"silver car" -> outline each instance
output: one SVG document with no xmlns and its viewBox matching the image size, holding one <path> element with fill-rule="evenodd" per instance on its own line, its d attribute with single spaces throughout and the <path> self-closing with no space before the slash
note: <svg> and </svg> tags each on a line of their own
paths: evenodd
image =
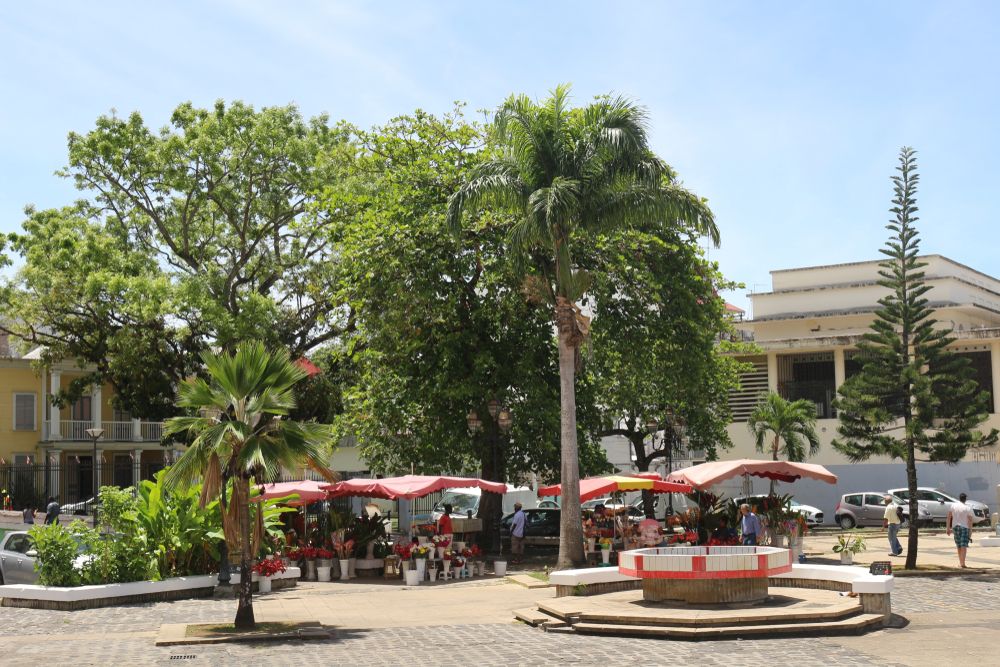
<svg viewBox="0 0 1000 667">
<path fill-rule="evenodd" d="M 958 503 L 958 499 L 936 489 L 928 487 L 917 487 L 917 499 L 919 508 L 928 512 L 931 521 L 939 523 L 946 523 L 948 514 L 951 508 L 952 503 Z M 967 499 L 966 504 L 972 511 L 974 516 L 974 523 L 989 522 L 990 517 L 989 507 L 981 502 Z M 908 505 L 909 491 L 905 488 L 888 490 L 890 493 L 900 498 Z"/>
<path fill-rule="evenodd" d="M 0 537 L 0 585 L 9 584 L 37 584 L 37 572 L 35 568 L 37 554 L 29 534 L 25 531 L 14 531 Z M 78 546 L 78 554 L 72 566 L 77 570 L 82 570 L 85 565 L 95 557 L 91 554 L 86 552 L 86 547 L 81 542 Z"/>
<path fill-rule="evenodd" d="M 885 492 L 857 492 L 844 494 L 836 506 L 834 520 L 843 529 L 848 530 L 857 526 L 881 526 L 884 518 L 885 506 L 884 502 Z M 923 525 L 930 522 L 931 516 L 924 507 L 918 505 L 918 526 Z M 908 522 L 909 508 L 898 496 L 894 496 L 894 502 L 902 507 L 904 524 Z"/>
</svg>

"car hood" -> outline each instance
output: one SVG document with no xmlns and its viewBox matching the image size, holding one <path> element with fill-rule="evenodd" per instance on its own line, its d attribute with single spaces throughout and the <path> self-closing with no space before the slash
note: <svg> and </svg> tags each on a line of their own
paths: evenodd
<svg viewBox="0 0 1000 667">
<path fill-rule="evenodd" d="M 817 507 L 801 504 L 790 507 L 795 511 L 804 512 L 808 514 L 813 514 L 820 513 L 823 511 Z"/>
</svg>

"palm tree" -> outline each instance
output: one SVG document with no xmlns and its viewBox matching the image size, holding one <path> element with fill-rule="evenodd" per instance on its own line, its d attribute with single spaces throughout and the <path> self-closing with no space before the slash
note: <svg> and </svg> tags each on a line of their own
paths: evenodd
<svg viewBox="0 0 1000 667">
<path fill-rule="evenodd" d="M 805 399 L 790 401 L 771 391 L 758 404 L 748 418 L 748 428 L 755 438 L 755 444 L 757 452 L 764 452 L 766 438 L 769 433 L 774 435 L 768 447 L 774 461 L 779 460 L 779 454 L 784 456 L 788 461 L 801 462 L 808 456 L 817 453 L 820 445 L 815 429 L 816 419 L 815 403 Z M 770 490 L 773 496 L 776 482 L 772 481 Z"/>
<path fill-rule="evenodd" d="M 527 290 L 550 305 L 558 334 L 561 410 L 561 478 L 563 494 L 558 568 L 573 567 L 584 560 L 579 501 L 579 473 L 575 397 L 575 375 L 580 347 L 587 337 L 589 322 L 576 303 L 588 291 L 588 275 L 576 266 L 571 246 L 589 234 L 607 233 L 623 227 L 684 222 L 718 243 L 718 231 L 706 202 L 677 184 L 672 169 L 650 151 L 646 137 L 646 111 L 623 97 L 602 97 L 583 108 L 568 108 L 569 86 L 559 86 L 540 105 L 525 96 L 510 96 L 498 110 L 491 133 L 496 154 L 482 164 L 449 200 L 448 223 L 458 233 L 463 213 L 482 205 L 497 205 L 517 213 L 509 235 L 516 259 L 525 273 Z"/>
<path fill-rule="evenodd" d="M 276 479 L 282 467 L 292 469 L 306 464 L 333 481 L 334 476 L 322 462 L 332 437 L 328 426 L 310 422 L 303 423 L 282 419 L 296 406 L 292 387 L 308 374 L 291 361 L 287 352 L 268 352 L 260 342 L 240 344 L 234 354 L 204 354 L 203 359 L 209 379 L 195 378 L 184 382 L 180 388 L 178 405 L 199 414 L 172 418 L 165 423 L 164 435 L 187 435 L 190 446 L 166 474 L 167 485 L 182 485 L 203 478 L 201 504 L 221 493 L 223 509 L 223 528 L 230 550 L 239 550 L 241 570 L 239 602 L 235 622 L 237 629 L 252 629 L 255 625 L 252 603 L 251 563 L 263 532 L 262 511 L 255 511 L 254 529 L 251 535 L 250 479 L 260 482 Z M 231 501 L 226 504 L 226 489 L 232 483 Z"/>
</svg>

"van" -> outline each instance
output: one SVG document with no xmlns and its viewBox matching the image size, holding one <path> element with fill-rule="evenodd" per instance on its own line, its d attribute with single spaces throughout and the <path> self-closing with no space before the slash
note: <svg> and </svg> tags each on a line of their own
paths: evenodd
<svg viewBox="0 0 1000 667">
<path fill-rule="evenodd" d="M 455 518 L 464 518 L 470 515 L 474 518 L 478 513 L 482 490 L 475 487 L 469 488 L 453 488 L 444 490 L 441 499 L 433 506 L 431 518 L 434 523 L 443 515 L 443 505 L 448 504 L 452 505 L 451 516 Z M 514 511 L 514 504 L 520 502 L 524 509 L 537 508 L 537 492 L 528 487 L 518 487 L 508 484 L 507 491 L 502 497 L 502 516 Z"/>
</svg>

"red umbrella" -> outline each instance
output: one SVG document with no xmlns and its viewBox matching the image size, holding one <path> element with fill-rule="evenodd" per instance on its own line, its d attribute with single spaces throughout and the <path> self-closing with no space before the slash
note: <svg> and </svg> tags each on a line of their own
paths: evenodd
<svg viewBox="0 0 1000 667">
<path fill-rule="evenodd" d="M 640 473 L 636 475 L 614 475 L 603 477 L 587 478 L 580 480 L 580 498 L 581 502 L 613 493 L 629 491 L 650 491 L 654 493 L 689 493 L 693 491 L 692 487 L 684 482 L 663 481 L 654 473 Z M 561 496 L 561 483 L 540 488 L 538 492 L 538 496 Z"/>
<path fill-rule="evenodd" d="M 262 485 L 263 493 L 256 496 L 251 500 L 258 501 L 266 499 L 280 499 L 295 495 L 297 498 L 287 500 L 284 504 L 291 505 L 304 505 L 324 500 L 328 497 L 328 492 L 323 488 L 328 483 L 309 480 L 303 480 L 268 484 Z"/>
<path fill-rule="evenodd" d="M 506 493 L 507 488 L 504 483 L 487 481 L 478 478 L 414 475 L 405 475 L 400 477 L 377 479 L 351 479 L 322 487 L 329 491 L 330 497 L 353 496 L 393 499 L 401 498 L 406 499 L 420 498 L 434 492 L 449 488 L 477 487 L 486 491 L 501 494 Z"/>
<path fill-rule="evenodd" d="M 837 483 L 837 476 L 821 465 L 815 464 L 781 461 L 740 459 L 731 461 L 713 461 L 672 472 L 668 477 L 668 481 L 687 483 L 699 489 L 703 489 L 735 477 L 749 475 L 771 479 L 783 482 L 792 482 L 800 478 L 814 479 L 832 484 Z"/>
</svg>

